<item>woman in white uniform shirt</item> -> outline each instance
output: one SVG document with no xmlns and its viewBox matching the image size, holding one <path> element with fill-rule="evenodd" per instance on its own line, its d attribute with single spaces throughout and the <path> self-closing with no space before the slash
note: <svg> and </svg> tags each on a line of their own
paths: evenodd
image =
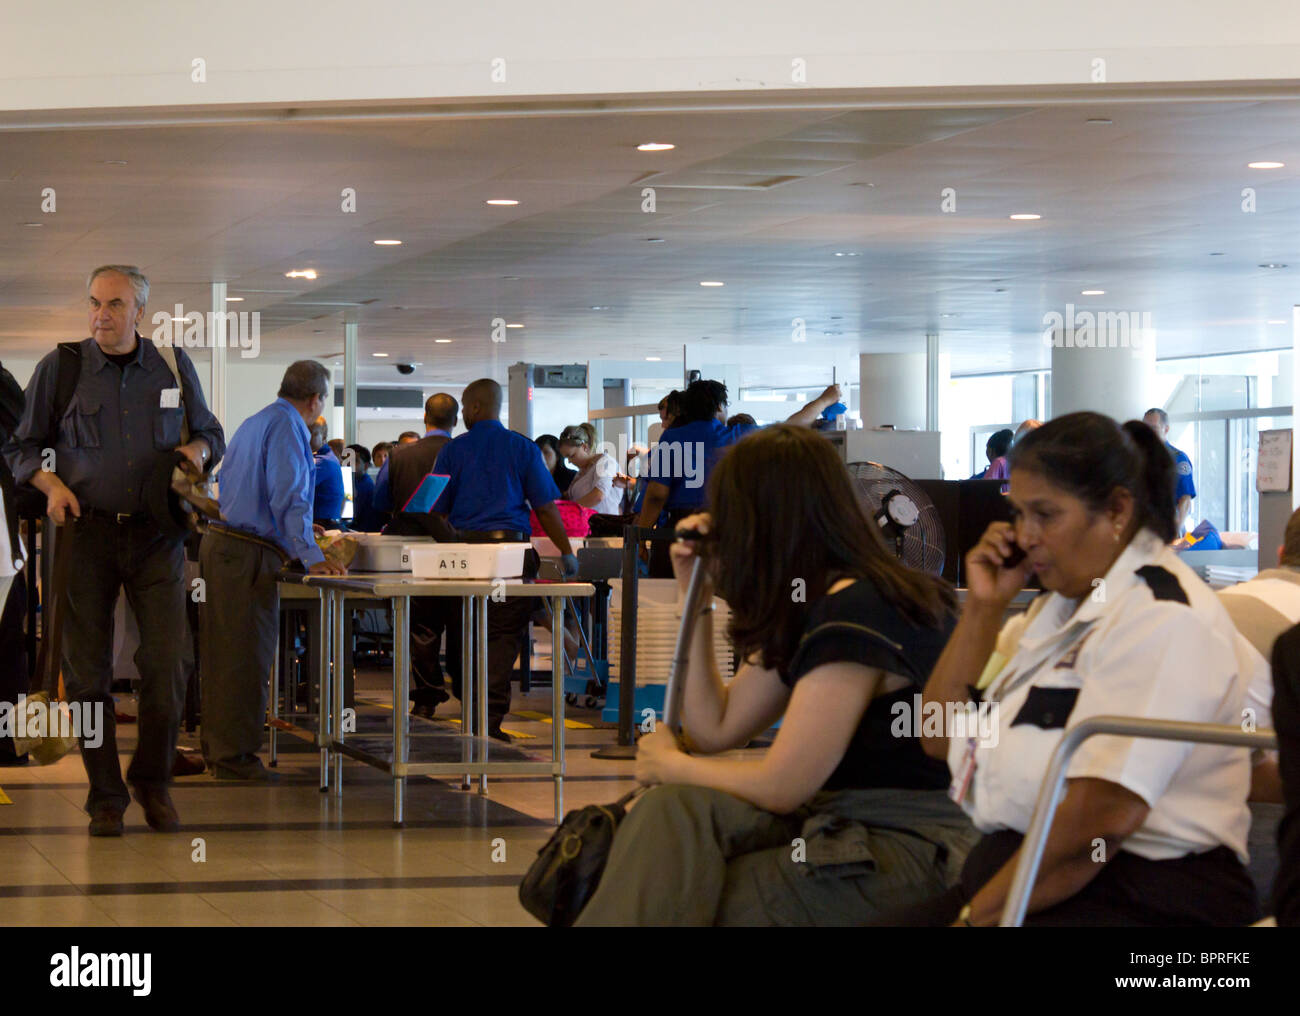
<svg viewBox="0 0 1300 1016">
<path fill-rule="evenodd" d="M 985 836 L 968 857 L 959 887 L 912 910 L 905 923 L 998 924 L 1048 761 L 1066 727 L 1100 714 L 1239 725 L 1245 686 L 1232 623 L 1215 596 L 1167 546 L 1174 536 L 1174 467 L 1168 453 L 1147 427 L 1133 420 L 1121 427 L 1100 413 L 1077 413 L 1058 418 L 1025 436 L 1010 452 L 1010 495 L 1017 521 L 993 524 L 966 558 L 970 590 L 960 621 L 925 689 L 926 704 L 988 702 L 997 737 L 926 737 L 926 753 L 949 760 L 953 794 Z M 1245 749 L 1096 736 L 1075 752 L 1030 901 L 1026 924 L 1115 925 L 1246 924 L 1258 917 L 1254 890 L 1245 869 L 1250 766 Z M 1002 628 L 1005 608 L 1033 573 L 1048 594 Z"/>
<path fill-rule="evenodd" d="M 559 450 L 561 457 L 570 460 L 580 471 L 572 481 L 566 495 L 567 499 L 602 514 L 621 514 L 625 485 L 618 485 L 618 465 L 612 457 L 604 453 L 593 451 L 596 435 L 594 426 L 588 422 L 566 427 L 559 437 Z"/>
</svg>

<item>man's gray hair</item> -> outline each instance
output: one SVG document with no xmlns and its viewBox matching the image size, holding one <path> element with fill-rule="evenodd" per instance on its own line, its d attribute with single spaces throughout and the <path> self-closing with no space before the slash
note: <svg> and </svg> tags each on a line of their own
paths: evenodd
<svg viewBox="0 0 1300 1016">
<path fill-rule="evenodd" d="M 1143 417 L 1151 416 L 1155 415 L 1163 426 L 1169 426 L 1169 419 L 1166 411 L 1158 407 L 1154 407 L 1147 410 Z"/>
<path fill-rule="evenodd" d="M 103 274 L 110 273 L 116 273 L 125 276 L 132 286 L 135 302 L 137 308 L 145 306 L 148 300 L 150 289 L 149 280 L 137 266 L 129 265 L 103 265 L 91 272 L 87 282 L 87 289 L 88 293 L 96 278 Z"/>
<path fill-rule="evenodd" d="M 323 364 L 313 360 L 302 360 L 292 363 L 286 370 L 278 393 L 279 397 L 300 401 L 305 401 L 316 395 L 328 399 L 330 388 L 330 372 Z"/>
</svg>

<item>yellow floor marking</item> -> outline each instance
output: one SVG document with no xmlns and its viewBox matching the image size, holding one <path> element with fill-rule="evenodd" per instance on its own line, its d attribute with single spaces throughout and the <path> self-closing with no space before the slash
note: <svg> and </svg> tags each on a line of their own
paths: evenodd
<svg viewBox="0 0 1300 1016">
<path fill-rule="evenodd" d="M 524 739 L 536 737 L 537 735 L 517 731 L 502 727 L 504 732 L 514 737 Z M 392 711 L 392 705 L 371 700 L 359 700 L 367 704 Z M 435 717 L 435 721 L 458 725 L 461 725 L 461 720 L 457 718 L 443 717 Z M 542 717 L 542 714 L 535 714 L 520 711 L 514 714 L 530 719 Z M 566 725 L 576 721 L 566 721 Z M 544 722 L 551 722 L 548 717 Z M 584 727 L 588 725 L 576 725 Z"/>
<path fill-rule="evenodd" d="M 2 788 L 0 788 L 0 805 L 12 805 L 13 801 L 7 796 Z"/>
<path fill-rule="evenodd" d="M 513 714 L 520 717 L 546 723 L 553 723 L 553 717 L 538 712 L 521 710 L 514 710 Z M 567 729 L 594 729 L 593 725 L 578 721 L 565 718 L 564 724 Z"/>
</svg>

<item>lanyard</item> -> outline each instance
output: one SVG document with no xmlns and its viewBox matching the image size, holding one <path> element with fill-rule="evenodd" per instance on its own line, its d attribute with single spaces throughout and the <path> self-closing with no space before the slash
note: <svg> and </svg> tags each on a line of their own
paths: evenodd
<svg viewBox="0 0 1300 1016">
<path fill-rule="evenodd" d="M 995 700 L 1005 699 L 1014 690 L 1022 685 L 1036 674 L 1046 663 L 1063 655 L 1091 629 L 1096 620 L 1092 621 L 1076 623 L 1074 630 L 1065 636 L 1059 645 L 1051 649 L 1040 659 L 1021 672 L 999 680 L 988 689 L 988 698 Z"/>
</svg>

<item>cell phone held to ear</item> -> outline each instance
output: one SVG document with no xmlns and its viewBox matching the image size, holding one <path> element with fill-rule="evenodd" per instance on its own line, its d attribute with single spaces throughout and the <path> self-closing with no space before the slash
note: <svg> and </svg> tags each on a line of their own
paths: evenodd
<svg viewBox="0 0 1300 1016">
<path fill-rule="evenodd" d="M 1009 570 L 1018 567 L 1025 559 L 1027 555 L 1023 548 L 1013 543 L 1011 552 L 1007 557 L 1003 559 L 1002 567 Z"/>
</svg>

